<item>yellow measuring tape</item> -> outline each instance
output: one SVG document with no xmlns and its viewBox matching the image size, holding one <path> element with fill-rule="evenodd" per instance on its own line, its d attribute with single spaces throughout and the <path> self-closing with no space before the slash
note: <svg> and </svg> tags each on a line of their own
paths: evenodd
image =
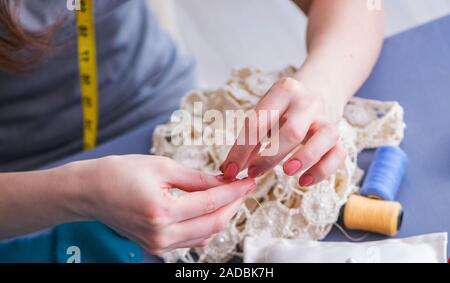
<svg viewBox="0 0 450 283">
<path fill-rule="evenodd" d="M 89 150 L 95 147 L 97 142 L 98 122 L 98 91 L 97 68 L 96 42 L 95 35 L 94 10 L 94 0 L 80 0 L 80 8 L 77 12 L 78 46 L 78 54 L 80 78 L 80 87 L 82 96 L 83 116 L 84 150 Z"/>
</svg>

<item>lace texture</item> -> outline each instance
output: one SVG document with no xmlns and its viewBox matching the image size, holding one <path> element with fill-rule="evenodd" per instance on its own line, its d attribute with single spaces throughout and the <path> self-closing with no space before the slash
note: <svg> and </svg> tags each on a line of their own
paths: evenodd
<svg viewBox="0 0 450 283">
<path fill-rule="evenodd" d="M 290 177 L 284 174 L 281 164 L 257 180 L 257 189 L 248 199 L 226 229 L 215 237 L 207 247 L 191 249 L 180 249 L 163 255 L 165 262 L 225 262 L 236 256 L 242 256 L 242 243 L 246 236 L 314 240 L 321 240 L 327 235 L 338 218 L 340 209 L 346 202 L 349 196 L 359 192 L 359 185 L 364 173 L 357 165 L 357 156 L 363 150 L 387 145 L 398 146 L 404 138 L 403 108 L 396 102 L 383 102 L 358 98 L 353 98 L 345 108 L 344 117 L 339 125 L 341 141 L 347 152 L 347 159 L 340 169 L 327 180 L 308 189 L 298 186 L 299 175 Z M 273 84 L 279 79 L 292 76 L 297 69 L 289 67 L 279 72 L 264 73 L 259 70 L 246 68 L 233 71 L 230 79 L 225 86 L 214 91 L 192 91 L 184 97 L 181 103 L 181 109 L 189 112 L 193 121 L 197 117 L 203 115 L 204 111 L 212 109 L 224 112 L 228 110 L 250 110 L 262 98 Z M 196 145 L 196 136 L 203 136 L 206 128 L 223 134 L 227 139 L 232 139 L 234 135 L 226 135 L 231 131 L 227 127 L 201 121 L 201 127 L 193 123 L 186 123 L 183 129 L 189 131 L 193 146 L 184 144 L 187 135 L 179 135 L 174 138 L 173 130 L 181 124 L 173 122 L 158 126 L 154 133 L 152 154 L 170 157 L 189 167 L 213 174 L 220 174 L 219 167 L 226 157 L 231 146 L 225 145 Z M 197 114 L 193 107 L 196 102 L 203 102 L 203 112 Z M 241 172 L 240 177 L 246 177 L 247 172 Z M 231 140 L 225 144 L 233 144 Z"/>
</svg>

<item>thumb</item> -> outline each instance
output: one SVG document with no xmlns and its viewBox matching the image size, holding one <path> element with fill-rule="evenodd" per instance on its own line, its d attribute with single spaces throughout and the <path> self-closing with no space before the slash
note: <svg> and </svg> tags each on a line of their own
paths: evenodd
<svg viewBox="0 0 450 283">
<path fill-rule="evenodd" d="M 216 176 L 209 174 L 196 170 L 188 168 L 174 161 L 173 160 L 173 165 L 169 174 L 165 174 L 166 176 L 168 175 L 166 182 L 170 187 L 175 187 L 181 190 L 189 192 L 200 191 L 205 190 L 216 187 L 221 186 L 227 183 L 224 178 L 220 176 Z"/>
</svg>

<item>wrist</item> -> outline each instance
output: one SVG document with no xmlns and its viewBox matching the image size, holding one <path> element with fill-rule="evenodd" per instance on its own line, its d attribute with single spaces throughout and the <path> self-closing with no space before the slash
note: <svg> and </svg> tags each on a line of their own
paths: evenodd
<svg viewBox="0 0 450 283">
<path fill-rule="evenodd" d="M 94 191 L 97 187 L 93 171 L 94 162 L 89 160 L 85 161 L 74 162 L 55 169 L 54 175 L 61 181 L 63 189 L 64 198 L 63 203 L 67 213 L 76 221 L 86 221 L 95 219 L 94 214 L 94 199 L 95 195 Z"/>
<path fill-rule="evenodd" d="M 324 107 L 324 113 L 334 122 L 338 122 L 341 118 L 343 114 L 344 109 L 352 95 L 350 95 L 339 90 L 340 88 L 335 86 L 331 79 L 327 78 L 327 76 L 317 75 L 322 73 L 318 70 L 314 71 L 305 63 L 297 72 L 294 76 L 295 79 L 302 83 L 307 90 L 313 95 L 320 99 Z"/>
</svg>

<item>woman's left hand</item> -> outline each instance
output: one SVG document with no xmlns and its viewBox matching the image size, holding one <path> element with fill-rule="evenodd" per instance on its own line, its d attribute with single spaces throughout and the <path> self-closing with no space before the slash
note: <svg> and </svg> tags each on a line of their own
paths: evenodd
<svg viewBox="0 0 450 283">
<path fill-rule="evenodd" d="M 254 178 L 259 177 L 277 165 L 296 149 L 300 148 L 283 164 L 285 174 L 292 176 L 300 172 L 305 171 L 299 179 L 299 184 L 304 187 L 319 183 L 334 173 L 340 166 L 346 157 L 346 153 L 339 141 L 339 133 L 337 125 L 342 116 L 343 109 L 345 104 L 332 96 L 324 94 L 320 91 L 311 91 L 300 81 L 290 78 L 285 78 L 277 82 L 260 102 L 256 105 L 255 110 L 257 119 L 247 120 L 238 140 L 253 132 L 252 128 L 261 129 L 262 123 L 267 123 L 264 128 L 269 129 L 268 133 L 271 143 L 277 142 L 278 150 L 273 154 L 265 151 L 274 149 L 264 149 L 260 152 L 261 144 L 253 145 L 249 143 L 235 143 L 221 169 L 227 179 L 234 179 L 239 172 L 247 168 L 249 177 Z M 268 118 L 266 122 L 259 111 L 269 111 L 278 110 L 279 116 Z"/>
</svg>

